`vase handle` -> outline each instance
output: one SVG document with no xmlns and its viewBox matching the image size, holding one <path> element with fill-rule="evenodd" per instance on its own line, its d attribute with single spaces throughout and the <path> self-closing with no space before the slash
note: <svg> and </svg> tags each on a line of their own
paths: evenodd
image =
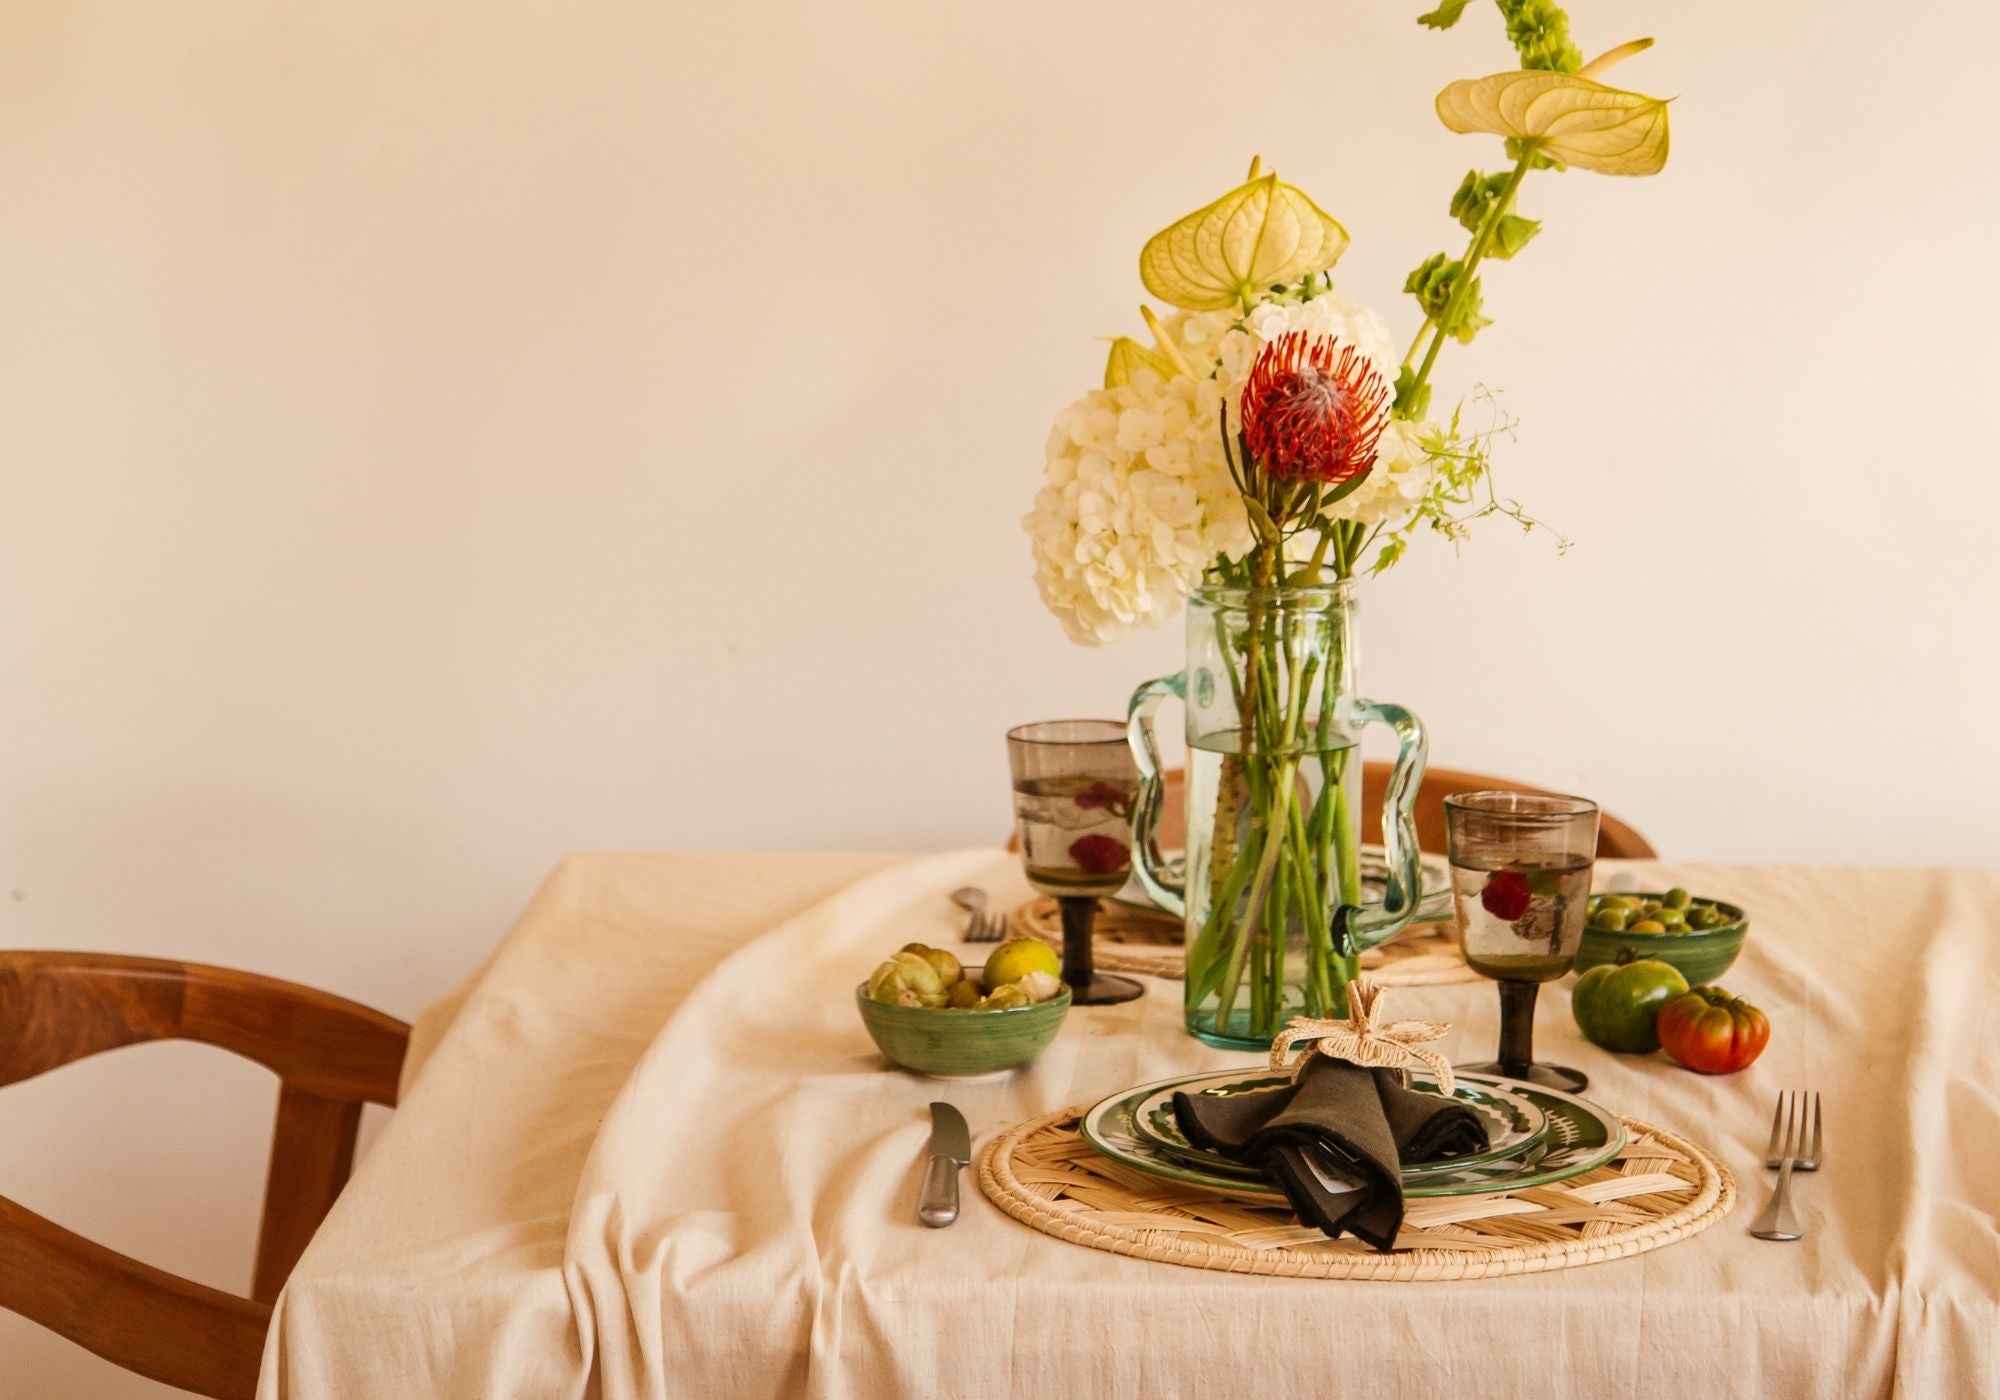
<svg viewBox="0 0 2000 1400">
<path fill-rule="evenodd" d="M 1415 805 L 1427 758 L 1427 737 L 1421 721 L 1403 706 L 1357 699 L 1354 712 L 1357 723 L 1382 722 L 1394 728 L 1400 744 L 1385 794 L 1382 821 L 1386 861 L 1386 890 L 1381 905 L 1348 909 L 1346 922 L 1347 951 L 1357 953 L 1385 942 L 1408 925 L 1422 896 L 1422 869 L 1415 822 Z"/>
<path fill-rule="evenodd" d="M 1128 710 L 1128 741 L 1141 776 L 1133 812 L 1134 871 L 1142 888 L 1160 907 L 1176 917 L 1185 917 L 1184 871 L 1175 863 L 1168 861 L 1158 849 L 1158 833 L 1164 790 L 1153 716 L 1162 702 L 1171 697 L 1185 702 L 1185 675 L 1179 673 L 1147 682 L 1134 691 Z"/>
</svg>

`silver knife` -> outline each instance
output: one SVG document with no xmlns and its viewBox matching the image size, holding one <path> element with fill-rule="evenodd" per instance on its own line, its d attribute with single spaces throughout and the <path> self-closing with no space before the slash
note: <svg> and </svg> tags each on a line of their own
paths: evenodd
<svg viewBox="0 0 2000 1400">
<path fill-rule="evenodd" d="M 940 1228 L 952 1225 L 959 1212 L 958 1172 L 970 1161 L 969 1128 L 961 1113 L 949 1103 L 933 1102 L 930 1106 L 933 1125 L 925 1174 L 918 1205 L 918 1218 L 925 1226 Z"/>
</svg>

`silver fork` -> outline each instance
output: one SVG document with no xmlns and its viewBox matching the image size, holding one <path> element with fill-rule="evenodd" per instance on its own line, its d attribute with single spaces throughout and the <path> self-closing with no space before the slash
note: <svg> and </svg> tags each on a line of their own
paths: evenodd
<svg viewBox="0 0 2000 1400">
<path fill-rule="evenodd" d="M 970 918 L 962 940 L 968 943 L 984 943 L 1002 941 L 1006 922 L 999 914 L 988 909 L 988 897 L 986 892 L 976 887 L 965 887 L 951 892 L 950 900 L 969 913 Z"/>
<path fill-rule="evenodd" d="M 1774 1169 L 1780 1167 L 1783 1154 L 1781 1150 L 1781 1119 L 1785 1118 L 1788 1101 L 1797 1106 L 1801 1121 L 1800 1128 L 1799 1150 L 1795 1155 L 1795 1170 L 1807 1172 L 1816 1171 L 1821 1166 L 1822 1144 L 1822 1131 L 1819 1093 L 1815 1091 L 1781 1091 L 1766 1157 L 1766 1167 Z M 1809 1109 L 1811 1122 L 1810 1139 L 1806 1140 L 1804 1120 Z"/>
<path fill-rule="evenodd" d="M 1757 1238 L 1789 1242 L 1801 1238 L 1803 1232 L 1792 1210 L 1789 1193 L 1794 1170 L 1815 1171 L 1819 1167 L 1822 1155 L 1822 1127 L 1819 1091 L 1783 1091 L 1778 1099 L 1766 1160 L 1767 1166 L 1776 1167 L 1780 1175 L 1770 1203 L 1750 1228 Z"/>
</svg>

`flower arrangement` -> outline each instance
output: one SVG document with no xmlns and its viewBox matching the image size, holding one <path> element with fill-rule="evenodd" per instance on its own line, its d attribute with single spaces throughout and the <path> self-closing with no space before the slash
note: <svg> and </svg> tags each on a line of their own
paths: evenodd
<svg viewBox="0 0 2000 1400">
<path fill-rule="evenodd" d="M 1201 582 L 1311 581 L 1391 568 L 1421 531 L 1460 539 L 1473 520 L 1498 513 L 1532 529 L 1535 522 L 1492 490 L 1489 448 L 1496 429 L 1471 430 L 1462 407 L 1441 423 L 1428 418 L 1431 373 L 1447 340 L 1469 344 L 1482 328 L 1481 264 L 1516 257 L 1542 228 L 1515 207 L 1526 176 L 1568 167 L 1641 176 L 1661 170 L 1668 154 L 1667 103 L 1599 81 L 1609 68 L 1652 44 L 1638 39 L 1585 64 L 1570 37 L 1567 13 L 1550 0 L 1497 0 L 1521 69 L 1453 83 L 1436 97 L 1437 115 L 1450 130 L 1504 137 L 1509 170 L 1465 174 L 1448 205 L 1470 241 L 1461 255 L 1432 254 L 1405 281 L 1423 320 L 1400 357 L 1384 319 L 1338 292 L 1331 271 L 1349 241 L 1345 228 L 1308 196 L 1253 161 L 1247 182 L 1153 236 L 1139 258 L 1144 287 L 1171 310 L 1141 309 L 1152 344 L 1123 336 L 1112 342 L 1102 384 L 1059 413 L 1046 445 L 1045 481 L 1023 523 L 1032 537 L 1040 594 L 1074 641 L 1095 646 L 1171 618 Z M 1352 394 L 1386 401 L 1385 422 L 1348 442 L 1338 479 L 1293 474 L 1292 446 L 1354 416 L 1344 405 Z M 1260 426 L 1245 395 L 1259 375 L 1320 396 L 1321 418 L 1297 410 Z M 1470 0 L 1448 0 L 1419 21 L 1440 30 L 1456 24 Z"/>
<path fill-rule="evenodd" d="M 1188 674 L 1149 684 L 1134 701 L 1135 724 L 1147 726 L 1163 687 L 1189 701 L 1190 747 L 1186 992 L 1191 1030 L 1226 1044 L 1268 1042 L 1290 1015 L 1344 1015 L 1356 950 L 1408 921 L 1408 889 L 1375 911 L 1360 910 L 1357 720 L 1396 723 L 1412 768 L 1394 784 L 1407 808 L 1424 741 L 1414 716 L 1355 698 L 1347 582 L 1394 566 L 1420 532 L 1460 539 L 1475 519 L 1501 514 L 1530 529 L 1537 522 L 1492 488 L 1489 446 L 1497 428 L 1469 429 L 1463 404 L 1440 421 L 1429 416 L 1432 373 L 1446 341 L 1470 343 L 1483 327 L 1481 268 L 1520 255 L 1542 228 L 1516 204 L 1529 174 L 1571 167 L 1634 177 L 1660 171 L 1668 155 L 1667 102 L 1602 82 L 1607 69 L 1651 45 L 1635 40 L 1584 64 L 1554 0 L 1496 0 L 1521 67 L 1447 85 L 1434 104 L 1448 129 L 1502 137 L 1509 168 L 1464 175 L 1448 206 L 1469 240 L 1462 254 L 1428 256 L 1405 281 L 1422 320 L 1400 355 L 1385 319 L 1341 294 L 1331 272 L 1349 241 L 1341 222 L 1254 159 L 1246 182 L 1155 234 L 1140 253 L 1141 282 L 1167 310 L 1141 309 L 1150 343 L 1124 336 L 1112 341 L 1102 384 L 1060 412 L 1047 442 L 1044 482 L 1027 517 L 1041 596 L 1075 642 L 1098 645 L 1174 616 L 1191 596 Z M 1458 23 L 1470 0 L 1445 0 L 1419 23 L 1444 30 Z M 1137 833 L 1143 858 L 1152 793 L 1142 793 Z M 1408 850 L 1403 885 L 1414 884 L 1416 852 Z"/>
</svg>

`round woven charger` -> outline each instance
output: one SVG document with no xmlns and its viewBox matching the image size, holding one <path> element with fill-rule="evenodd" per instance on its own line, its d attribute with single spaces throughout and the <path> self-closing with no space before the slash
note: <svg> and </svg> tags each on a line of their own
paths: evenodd
<svg viewBox="0 0 2000 1400">
<path fill-rule="evenodd" d="M 1733 1208 L 1736 1188 L 1728 1171 L 1711 1154 L 1688 1140 L 1628 1118 L 1629 1144 L 1612 1163 L 1556 1184 L 1488 1195 L 1409 1199 L 1394 1253 L 1380 1253 L 1350 1238 L 1330 1240 L 1283 1209 L 1253 1206 L 1154 1178 L 1101 1156 L 1078 1135 L 1077 1122 L 1084 1109 L 1074 1108 L 1032 1119 L 998 1136 L 980 1155 L 981 1190 L 1003 1210 L 1037 1230 L 1083 1246 L 1145 1259 L 1228 1272 L 1384 1281 L 1433 1281 L 1535 1273 L 1637 1255 L 1691 1236 L 1719 1220 Z"/>
<path fill-rule="evenodd" d="M 1093 942 L 1093 960 L 1100 970 L 1142 974 L 1178 980 L 1184 976 L 1183 930 L 1179 918 L 1113 901 L 1100 901 Z M 1444 985 L 1482 980 L 1464 961 L 1450 936 L 1452 925 L 1449 921 L 1415 925 L 1388 945 L 1361 954 L 1360 967 L 1383 986 Z M 1055 898 L 1033 898 L 1009 912 L 1009 936 L 1032 936 L 1059 948 L 1062 941 L 1060 909 Z"/>
</svg>

